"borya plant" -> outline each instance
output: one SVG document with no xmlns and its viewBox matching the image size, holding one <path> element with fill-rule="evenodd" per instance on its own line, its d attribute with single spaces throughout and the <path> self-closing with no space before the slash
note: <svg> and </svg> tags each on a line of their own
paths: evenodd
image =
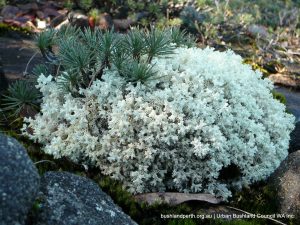
<svg viewBox="0 0 300 225">
<path fill-rule="evenodd" d="M 294 117 L 285 112 L 285 106 L 272 97 L 273 84 L 267 79 L 263 79 L 261 73 L 244 64 L 242 58 L 231 51 L 219 52 L 211 48 L 200 49 L 195 47 L 187 35 L 177 29 L 156 30 L 133 30 L 126 34 L 118 34 L 111 31 L 88 30 L 82 31 L 72 27 L 67 27 L 58 32 L 48 31 L 51 41 L 43 42 L 52 45 L 41 49 L 46 60 L 47 69 L 40 67 L 38 71 L 46 71 L 38 77 L 37 87 L 43 95 L 40 113 L 34 118 L 26 118 L 23 130 L 24 134 L 43 145 L 43 151 L 57 158 L 66 157 L 78 163 L 99 167 L 102 173 L 122 182 L 125 188 L 133 193 L 141 193 L 171 190 L 175 191 L 197 193 L 211 193 L 226 200 L 230 195 L 233 188 L 239 188 L 267 178 L 287 155 L 290 133 L 293 128 Z"/>
</svg>

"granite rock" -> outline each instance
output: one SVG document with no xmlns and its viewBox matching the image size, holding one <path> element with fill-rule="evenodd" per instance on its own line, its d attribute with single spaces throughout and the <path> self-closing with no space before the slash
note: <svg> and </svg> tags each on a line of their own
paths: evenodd
<svg viewBox="0 0 300 225">
<path fill-rule="evenodd" d="M 89 225 L 100 225 L 104 224 L 109 225 L 120 225 L 118 224 L 127 225 L 137 224 L 117 206 L 113 202 L 111 198 L 99 188 L 97 184 L 90 179 L 72 174 L 67 172 L 48 172 L 42 177 L 41 184 L 41 195 L 40 197 L 41 201 L 40 208 L 36 220 L 38 225 L 78 225 L 82 224 Z"/>
<path fill-rule="evenodd" d="M 30 159 L 25 149 L 14 139 L 0 134 L 0 166 L 1 170 L 0 181 L 0 225 L 18 225 L 25 224 L 26 217 L 33 204 L 39 189 L 39 182 L 40 178 L 36 167 Z"/>
<path fill-rule="evenodd" d="M 287 214 L 294 216 L 300 219 L 300 149 L 290 154 L 281 164 L 272 175 L 270 180 L 276 191 L 276 197 L 280 213 Z"/>
</svg>

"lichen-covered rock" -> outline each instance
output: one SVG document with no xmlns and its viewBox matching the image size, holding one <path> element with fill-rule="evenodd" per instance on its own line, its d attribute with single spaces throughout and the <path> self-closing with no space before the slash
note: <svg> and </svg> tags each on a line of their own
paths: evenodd
<svg viewBox="0 0 300 225">
<path fill-rule="evenodd" d="M 299 151 L 294 152 L 287 157 L 281 164 L 274 173 L 271 178 L 272 183 L 276 189 L 277 197 L 278 202 L 280 211 L 282 213 L 293 215 L 297 218 L 300 218 L 300 149 Z"/>
<path fill-rule="evenodd" d="M 0 225 L 16 225 L 25 224 L 26 216 L 32 205 L 39 188 L 39 176 L 36 168 L 27 154 L 25 149 L 14 139 L 0 134 L 0 166 L 1 170 L 0 181 Z"/>
<path fill-rule="evenodd" d="M 41 186 L 41 193 L 40 200 L 41 198 L 40 210 L 37 214 L 36 220 L 38 225 L 77 225 L 81 224 L 90 225 L 98 225 L 103 224 L 110 225 L 117 224 L 127 225 L 137 224 L 128 217 L 118 206 L 113 203 L 112 199 L 101 190 L 96 183 L 87 178 L 78 176 L 67 172 L 48 172 L 42 177 Z"/>
</svg>

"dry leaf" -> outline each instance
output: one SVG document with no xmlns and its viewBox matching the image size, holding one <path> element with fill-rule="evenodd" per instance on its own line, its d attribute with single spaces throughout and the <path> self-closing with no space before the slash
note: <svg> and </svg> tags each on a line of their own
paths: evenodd
<svg viewBox="0 0 300 225">
<path fill-rule="evenodd" d="M 165 192 L 163 193 L 150 193 L 135 195 L 134 197 L 137 201 L 141 202 L 145 202 L 151 205 L 155 203 L 166 203 L 173 206 L 176 205 L 180 204 L 184 202 L 193 200 L 194 201 L 201 201 L 208 202 L 213 204 L 217 204 L 221 202 L 223 200 L 210 194 L 193 194 L 185 193 L 169 192 Z"/>
</svg>

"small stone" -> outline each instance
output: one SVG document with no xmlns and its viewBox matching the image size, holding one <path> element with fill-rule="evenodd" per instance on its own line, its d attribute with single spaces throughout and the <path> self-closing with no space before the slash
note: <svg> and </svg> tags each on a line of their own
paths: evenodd
<svg viewBox="0 0 300 225">
<path fill-rule="evenodd" d="M 258 37 L 257 36 L 265 38 L 269 36 L 269 34 L 266 27 L 261 25 L 253 24 L 249 26 L 247 30 L 250 36 L 254 37 Z"/>
<path fill-rule="evenodd" d="M 9 5 L 6 5 L 6 7 L 5 5 L 1 11 L 1 15 L 2 15 L 4 19 L 13 19 L 20 11 L 21 10 L 17 7 Z"/>
<path fill-rule="evenodd" d="M 87 16 L 80 12 L 73 12 L 69 13 L 68 17 L 70 22 L 72 26 L 75 26 L 81 29 L 83 29 L 89 27 L 89 21 Z"/>
<path fill-rule="evenodd" d="M 105 13 L 101 14 L 98 20 L 97 22 L 96 20 L 96 26 L 97 26 L 102 30 L 106 30 L 112 28 L 113 24 L 113 21 L 111 17 L 108 13 Z"/>
<path fill-rule="evenodd" d="M 46 18 L 44 13 L 42 12 L 44 11 L 38 10 L 36 13 L 36 14 L 39 19 L 43 19 Z"/>
</svg>

